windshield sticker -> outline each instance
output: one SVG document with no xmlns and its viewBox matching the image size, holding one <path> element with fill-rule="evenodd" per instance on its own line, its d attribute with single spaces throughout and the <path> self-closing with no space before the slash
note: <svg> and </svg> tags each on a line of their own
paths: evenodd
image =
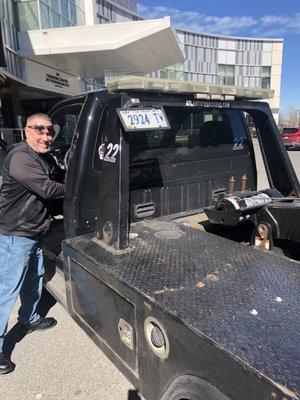
<svg viewBox="0 0 300 400">
<path fill-rule="evenodd" d="M 234 140 L 233 150 L 243 150 L 244 148 L 244 138 L 242 137 L 235 137 Z"/>
<path fill-rule="evenodd" d="M 119 144 L 116 144 L 110 143 L 107 145 L 104 143 L 99 146 L 98 151 L 99 156 L 100 160 L 112 163 L 115 163 L 116 161 L 116 157 L 119 151 Z"/>
<path fill-rule="evenodd" d="M 187 100 L 186 102 L 186 106 L 194 107 L 211 108 L 230 108 L 231 106 L 232 105 L 228 102 L 224 102 L 206 101 L 197 101 Z"/>
</svg>

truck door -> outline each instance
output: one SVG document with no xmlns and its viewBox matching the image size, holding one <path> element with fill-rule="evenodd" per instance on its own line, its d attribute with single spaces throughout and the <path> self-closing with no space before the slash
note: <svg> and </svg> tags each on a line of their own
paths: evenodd
<svg viewBox="0 0 300 400">
<path fill-rule="evenodd" d="M 54 136 L 53 144 L 50 153 L 57 163 L 61 171 L 65 174 L 67 173 L 69 151 L 77 123 L 82 106 L 82 104 L 72 104 L 63 106 L 55 111 L 51 116 L 53 125 L 58 125 L 59 129 Z M 54 215 L 54 219 L 52 223 L 51 228 L 45 239 L 45 244 L 50 251 L 57 256 L 61 251 L 61 241 L 65 238 L 64 230 L 63 207 L 63 199 L 59 199 L 55 201 L 51 200 L 52 210 Z"/>
</svg>

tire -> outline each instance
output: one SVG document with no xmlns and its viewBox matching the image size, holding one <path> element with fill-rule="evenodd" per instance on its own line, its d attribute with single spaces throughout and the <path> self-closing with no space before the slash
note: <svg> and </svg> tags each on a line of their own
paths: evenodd
<svg viewBox="0 0 300 400">
<path fill-rule="evenodd" d="M 198 377 L 190 375 L 185 375 L 175 379 L 172 383 L 168 388 L 160 400 L 230 400 L 230 398 L 221 393 L 217 388 L 206 381 Z"/>
</svg>

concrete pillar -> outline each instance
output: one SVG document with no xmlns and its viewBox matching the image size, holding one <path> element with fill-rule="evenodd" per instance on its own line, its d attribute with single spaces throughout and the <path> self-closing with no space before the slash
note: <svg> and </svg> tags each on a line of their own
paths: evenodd
<svg viewBox="0 0 300 400">
<path fill-rule="evenodd" d="M 97 24 L 97 19 L 96 4 L 96 0 L 85 0 L 84 2 L 84 6 L 85 16 L 86 26 L 94 25 Z"/>
</svg>

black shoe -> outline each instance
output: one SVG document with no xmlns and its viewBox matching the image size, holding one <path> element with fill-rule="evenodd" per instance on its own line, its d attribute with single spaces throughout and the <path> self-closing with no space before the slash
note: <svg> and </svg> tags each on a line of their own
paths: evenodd
<svg viewBox="0 0 300 400">
<path fill-rule="evenodd" d="M 40 318 L 36 323 L 28 324 L 21 324 L 20 322 L 20 328 L 19 328 L 22 333 L 29 333 L 38 330 L 46 330 L 56 326 L 57 322 L 57 320 L 53 318 Z"/>
<path fill-rule="evenodd" d="M 3 353 L 0 353 L 0 374 L 6 374 L 12 372 L 15 368 L 15 364 L 8 359 L 4 357 Z"/>
</svg>

